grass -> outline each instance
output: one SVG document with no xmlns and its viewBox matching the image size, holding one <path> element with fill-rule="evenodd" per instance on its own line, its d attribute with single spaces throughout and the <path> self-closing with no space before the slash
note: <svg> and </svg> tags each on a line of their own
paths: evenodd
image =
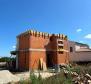
<svg viewBox="0 0 91 84">
<path fill-rule="evenodd" d="M 21 81 L 20 84 L 73 84 L 72 79 L 73 79 L 70 73 L 66 76 L 63 71 L 62 69 L 61 72 L 58 74 L 54 76 L 44 79 L 43 80 L 40 74 L 39 77 L 35 76 L 33 72 L 30 74 L 30 79 L 25 81 Z M 86 65 L 78 65 L 74 66 L 71 67 L 71 66 L 66 67 L 66 71 L 67 70 L 70 72 L 75 72 L 80 75 L 82 74 L 83 75 L 87 73 L 91 75 L 91 67 Z"/>
<path fill-rule="evenodd" d="M 29 80 L 24 80 L 18 81 L 20 82 L 15 84 L 31 84 L 30 80 L 28 79 Z"/>
<path fill-rule="evenodd" d="M 43 84 L 43 80 L 40 74 L 39 75 L 38 77 L 34 75 L 34 73 L 32 73 L 31 75 L 30 73 L 30 78 L 31 84 Z"/>
<path fill-rule="evenodd" d="M 72 84 L 72 81 L 70 76 L 68 77 L 65 76 L 63 72 L 60 72 L 59 74 L 49 78 L 45 79 L 43 84 Z"/>
<path fill-rule="evenodd" d="M 62 70 L 59 74 L 45 79 L 42 79 L 41 75 L 38 76 L 38 77 L 34 75 L 33 71 L 30 75 L 30 79 L 28 80 L 22 80 L 18 83 L 21 84 L 73 84 L 72 81 L 72 79 L 70 75 L 69 75 L 67 78 L 64 74 Z"/>
</svg>

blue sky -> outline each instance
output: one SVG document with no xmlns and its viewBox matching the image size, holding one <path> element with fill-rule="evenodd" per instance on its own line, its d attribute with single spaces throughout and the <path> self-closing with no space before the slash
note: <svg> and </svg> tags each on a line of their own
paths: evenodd
<svg viewBox="0 0 91 84">
<path fill-rule="evenodd" d="M 75 41 L 86 43 L 90 45 L 91 47 L 91 0 L 0 0 L 0 52 L 0 56 L 10 56 L 10 54 L 9 54 L 11 50 L 14 50 L 14 46 L 16 45 L 16 36 L 22 32 L 26 31 L 27 29 L 31 29 L 31 28 L 39 31 L 51 33 L 62 33 L 68 35 L 69 39 Z"/>
</svg>

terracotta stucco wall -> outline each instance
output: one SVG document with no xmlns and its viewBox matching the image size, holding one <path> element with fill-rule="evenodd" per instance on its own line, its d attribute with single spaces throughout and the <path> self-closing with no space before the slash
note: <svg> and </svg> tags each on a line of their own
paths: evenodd
<svg viewBox="0 0 91 84">
<path fill-rule="evenodd" d="M 58 64 L 64 64 L 62 63 L 66 64 L 69 63 L 69 52 L 66 52 L 68 51 L 68 42 L 67 40 L 63 40 L 63 45 L 64 43 L 63 49 L 66 50 L 67 50 L 67 51 L 63 51 L 63 54 L 59 54 L 57 51 L 57 54 Z"/>
<path fill-rule="evenodd" d="M 39 61 L 41 59 L 41 57 L 46 64 L 46 46 L 47 46 L 49 42 L 49 38 L 48 37 L 44 37 L 40 36 L 41 37 L 35 36 L 30 36 L 29 45 L 30 43 L 30 49 L 34 49 L 34 51 L 30 51 L 30 57 L 29 66 L 30 64 L 29 68 L 34 69 L 38 69 Z"/>
<path fill-rule="evenodd" d="M 18 66 L 20 70 L 24 70 L 29 69 L 29 51 L 26 50 L 29 48 L 29 36 L 27 35 L 25 36 L 20 36 L 19 38 L 19 42 L 18 46 L 19 44 L 18 51 Z"/>
<path fill-rule="evenodd" d="M 38 67 L 38 63 L 40 58 L 43 58 L 43 60 L 46 64 L 46 46 L 48 45 L 49 41 L 48 37 L 37 36 L 25 35 L 27 36 L 23 36 L 19 37 L 19 50 L 18 48 L 19 52 L 19 55 L 18 53 L 19 59 L 18 58 L 19 62 L 19 68 L 24 69 L 24 68 L 27 69 L 37 69 Z"/>
<path fill-rule="evenodd" d="M 38 69 L 39 67 L 39 59 L 40 61 L 41 57 L 46 64 L 46 53 L 43 51 L 31 51 L 30 53 L 29 66 L 30 69 Z"/>
<path fill-rule="evenodd" d="M 48 36 L 41 36 L 34 34 L 32 35 L 28 34 L 24 34 L 26 35 L 21 35 L 17 38 L 19 38 L 19 42 L 18 55 L 18 61 L 19 69 L 38 69 L 39 62 L 39 58 L 40 59 L 42 58 L 45 63 L 48 64 L 46 63 L 47 61 L 46 62 L 47 56 L 49 51 L 50 53 L 50 55 L 52 62 L 53 65 L 57 64 L 58 65 L 62 63 L 67 63 L 69 61 L 68 58 L 68 53 L 66 52 L 63 53 L 65 54 L 59 54 L 57 50 L 57 38 L 59 37 L 53 37 L 53 41 L 50 41 L 50 37 Z M 67 50 L 68 48 L 67 40 L 62 41 L 64 42 L 64 47 L 63 49 Z"/>
<path fill-rule="evenodd" d="M 55 64 L 58 65 L 65 63 L 64 64 L 70 63 L 69 62 L 69 56 L 68 52 L 65 52 L 65 50 L 68 50 L 68 41 L 60 38 L 58 38 L 54 36 L 53 39 L 54 40 L 52 40 L 50 45 L 53 47 L 50 47 L 54 50 L 56 50 L 53 55 L 54 61 Z M 59 39 L 63 41 L 63 51 L 64 49 L 63 54 L 59 54 L 58 47 L 57 39 L 58 40 Z"/>
</svg>

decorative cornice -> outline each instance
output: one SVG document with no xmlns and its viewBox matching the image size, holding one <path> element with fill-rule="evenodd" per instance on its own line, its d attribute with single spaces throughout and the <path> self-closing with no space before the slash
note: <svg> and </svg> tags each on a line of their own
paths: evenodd
<svg viewBox="0 0 91 84">
<path fill-rule="evenodd" d="M 45 37 L 49 38 L 53 35 L 58 38 L 65 40 L 67 40 L 67 36 L 63 34 L 52 34 L 41 32 L 36 31 L 32 30 L 27 30 L 26 32 L 22 33 L 21 34 L 17 36 L 17 38 L 21 36 L 32 35 L 30 36 L 41 37 L 47 38 Z"/>
</svg>

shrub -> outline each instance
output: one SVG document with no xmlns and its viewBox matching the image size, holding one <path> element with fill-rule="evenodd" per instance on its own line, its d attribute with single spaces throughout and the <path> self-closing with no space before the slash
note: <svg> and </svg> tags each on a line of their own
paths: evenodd
<svg viewBox="0 0 91 84">
<path fill-rule="evenodd" d="M 15 83 L 18 84 L 31 84 L 30 81 L 31 80 L 20 80 L 19 83 Z"/>
<path fill-rule="evenodd" d="M 31 73 L 30 76 L 30 78 L 31 84 L 43 84 L 43 80 L 40 74 L 40 72 L 38 77 L 33 74 L 35 73 Z"/>
<path fill-rule="evenodd" d="M 63 71 L 60 72 L 60 73 L 54 76 L 48 78 L 44 80 L 43 84 L 72 84 L 72 78 L 70 76 L 66 78 Z"/>
</svg>

